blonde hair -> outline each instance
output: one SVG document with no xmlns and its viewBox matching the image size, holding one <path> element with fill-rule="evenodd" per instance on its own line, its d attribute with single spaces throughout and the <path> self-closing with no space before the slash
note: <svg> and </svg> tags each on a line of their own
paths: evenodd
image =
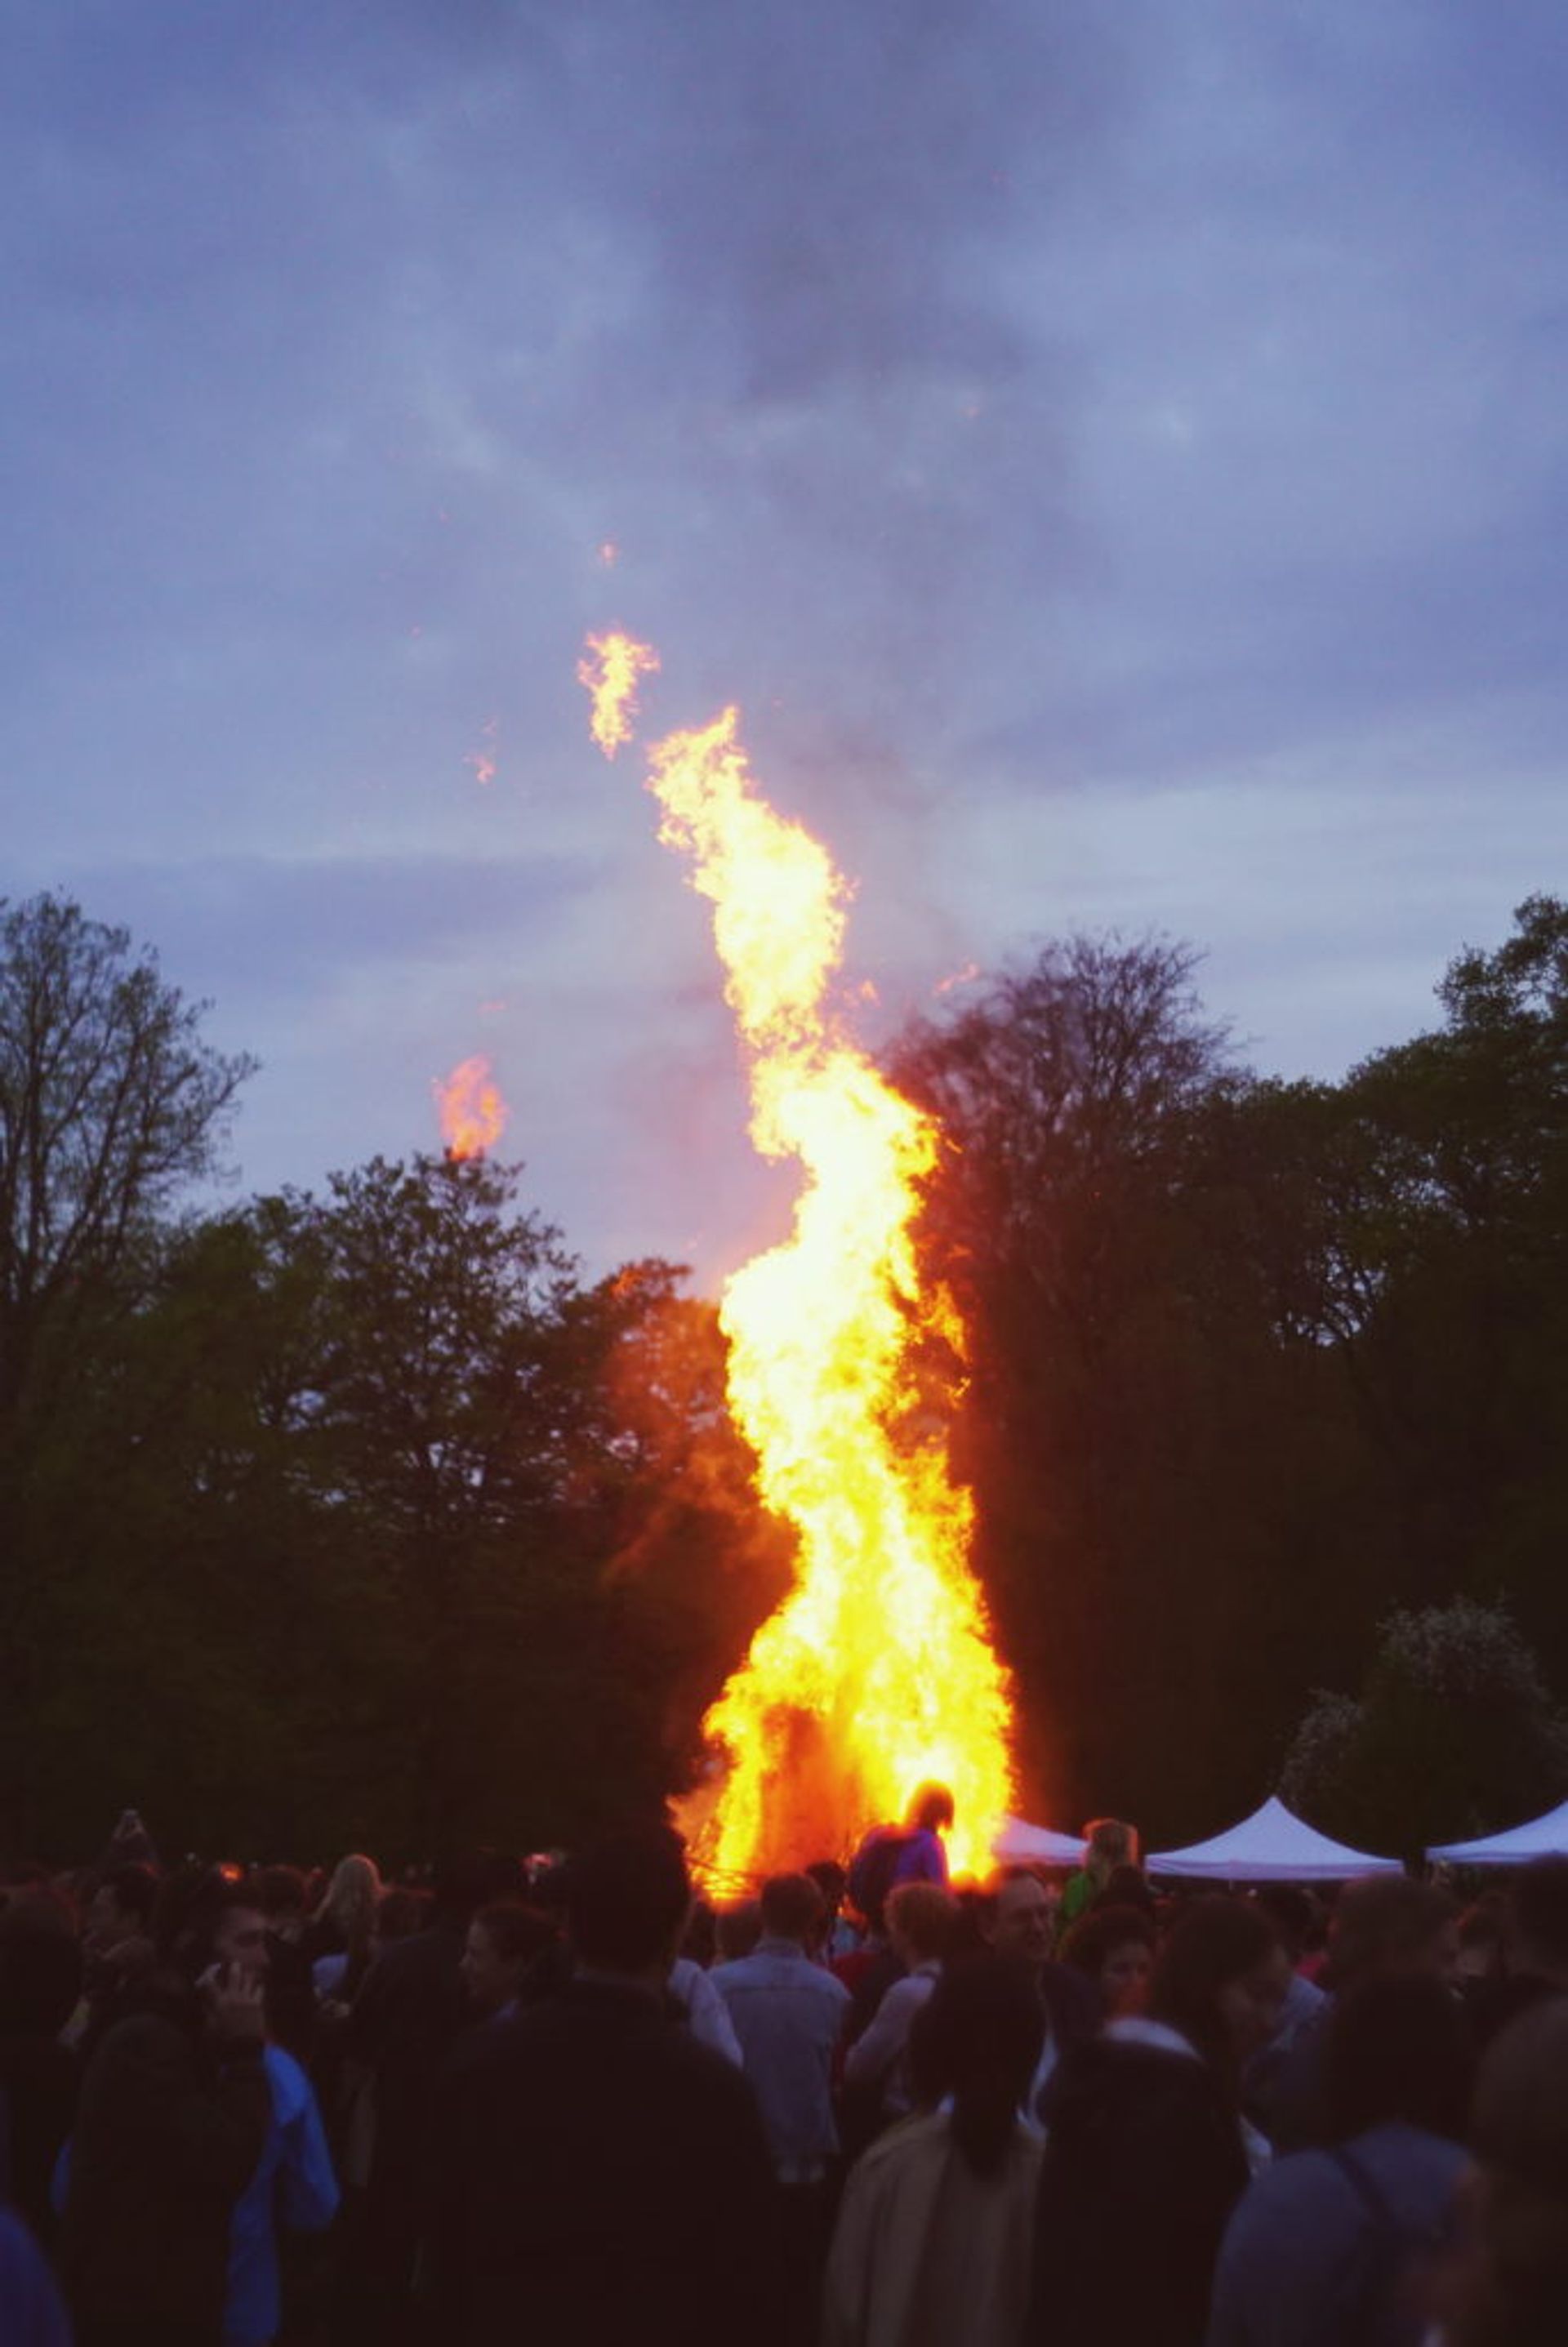
<svg viewBox="0 0 1568 2347">
<path fill-rule="evenodd" d="M 1115 1819 L 1099 1819 L 1089 1822 L 1084 1829 L 1086 1867 L 1091 1871 L 1096 1861 L 1109 1871 L 1122 1866 L 1136 1865 L 1138 1861 L 1138 1837 L 1134 1827 Z"/>
<path fill-rule="evenodd" d="M 955 1903 L 948 1891 L 935 1882 L 917 1881 L 897 1885 L 888 1896 L 886 1911 L 889 1932 L 907 1941 L 918 1961 L 927 1961 L 945 1955 L 957 1911 Z"/>
<path fill-rule="evenodd" d="M 336 1865 L 325 1893 L 316 1911 L 316 1920 L 329 1920 L 340 1929 L 351 1951 L 368 1943 L 382 1893 L 381 1877 L 374 1860 L 355 1852 L 343 1857 Z"/>
</svg>

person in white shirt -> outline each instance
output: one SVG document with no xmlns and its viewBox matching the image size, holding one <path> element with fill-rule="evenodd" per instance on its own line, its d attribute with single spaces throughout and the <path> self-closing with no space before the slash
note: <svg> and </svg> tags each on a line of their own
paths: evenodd
<svg viewBox="0 0 1568 2347">
<path fill-rule="evenodd" d="M 903 2118 L 915 2105 L 908 2063 L 908 2039 L 916 2015 L 934 1993 L 953 1929 L 957 1911 L 951 1896 L 936 1883 L 916 1881 L 898 1885 L 889 1895 L 886 1911 L 890 1942 L 905 1967 L 905 1976 L 890 1985 L 869 2025 L 848 2051 L 844 2070 L 845 2084 L 856 2088 L 881 2086 L 883 2119 Z"/>
</svg>

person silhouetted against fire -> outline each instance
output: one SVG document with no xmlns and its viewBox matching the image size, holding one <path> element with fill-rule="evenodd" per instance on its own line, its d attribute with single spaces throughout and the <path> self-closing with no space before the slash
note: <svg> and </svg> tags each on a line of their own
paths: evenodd
<svg viewBox="0 0 1568 2347">
<path fill-rule="evenodd" d="M 947 1888 L 949 1870 L 943 1835 L 951 1829 L 956 1810 L 951 1791 L 942 1784 L 927 1783 L 919 1787 L 912 1799 L 904 1823 L 876 1825 L 863 1839 L 851 1864 L 847 1884 L 848 1899 L 875 1937 L 885 1934 L 885 1908 L 889 1892 L 902 1882 L 927 1881 Z"/>
<path fill-rule="evenodd" d="M 903 1974 L 905 1966 L 889 1936 L 886 1910 L 892 1890 L 906 1882 L 927 1882 L 946 1890 L 949 1874 L 943 1834 L 951 1829 L 955 1812 L 953 1796 L 946 1786 L 927 1782 L 914 1794 L 905 1823 L 876 1826 L 865 1836 L 855 1855 L 847 1877 L 847 1901 L 863 1921 L 866 1934 L 860 1947 L 835 1957 L 832 1967 L 850 1992 L 852 2002 L 845 2033 L 845 2045 L 853 2045 L 869 2026 L 889 1989 Z M 856 2110 L 853 2093 L 847 2106 L 846 2147 L 853 2154 L 863 2148 L 875 2131 L 865 2110 Z"/>
<path fill-rule="evenodd" d="M 935 1882 L 945 1888 L 950 1876 L 943 1835 L 952 1829 L 955 1815 L 954 1797 L 947 1786 L 929 1782 L 920 1787 L 911 1800 L 900 1850 L 893 1871 L 892 1887 L 913 1881 Z"/>
</svg>

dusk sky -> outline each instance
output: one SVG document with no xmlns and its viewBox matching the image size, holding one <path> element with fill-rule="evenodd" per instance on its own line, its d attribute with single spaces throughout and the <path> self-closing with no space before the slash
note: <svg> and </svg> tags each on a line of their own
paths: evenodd
<svg viewBox="0 0 1568 2347">
<path fill-rule="evenodd" d="M 1568 11 L 1545 0 L 1 0 L 5 569 L 3 894 L 58 887 L 158 948 L 167 977 L 213 1003 L 210 1038 L 262 1058 L 233 1135 L 241 1194 L 437 1143 L 431 1081 L 477 1050 L 493 1056 L 526 1191 L 592 1269 L 660 1252 L 715 1276 L 781 1228 L 785 1189 L 757 1180 L 705 910 L 663 849 L 635 754 L 600 758 L 573 671 L 586 631 L 621 623 L 660 647 L 647 738 L 736 702 L 769 795 L 823 835 L 857 885 L 847 978 L 876 984 L 883 1031 L 963 969 L 996 969 L 1073 928 L 1165 931 L 1204 949 L 1204 996 L 1262 1071 L 1328 1076 L 1436 1020 L 1431 988 L 1460 944 L 1499 942 L 1526 893 L 1568 886 Z"/>
</svg>

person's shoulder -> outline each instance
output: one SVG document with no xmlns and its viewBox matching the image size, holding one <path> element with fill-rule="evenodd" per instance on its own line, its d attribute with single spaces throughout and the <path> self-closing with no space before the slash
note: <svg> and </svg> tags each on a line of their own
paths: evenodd
<svg viewBox="0 0 1568 2347">
<path fill-rule="evenodd" d="M 729 1959 L 712 1967 L 706 1976 L 716 1989 L 741 1984 L 758 1976 L 760 1968 L 754 1956 Z"/>
<path fill-rule="evenodd" d="M 1469 2167 L 1469 2154 L 1461 2145 L 1424 2128 L 1396 2120 L 1365 2131 L 1342 2148 L 1356 2164 L 1370 2173 L 1374 2182 L 1394 2196 L 1411 2189 L 1419 2197 L 1433 2193 L 1444 2198 Z"/>
<path fill-rule="evenodd" d="M 1130 2121 L 1136 2113 L 1140 2133 L 1160 2132 L 1164 2127 L 1211 2123 L 1217 2114 L 1225 2132 L 1238 2142 L 1234 2117 L 1226 2112 L 1221 2090 L 1208 2066 L 1195 2056 L 1135 2039 L 1102 2034 L 1086 2038 L 1066 2050 L 1051 2081 L 1049 2116 L 1053 2138 L 1059 2126 L 1065 2128 L 1081 2121 L 1095 2129 L 1112 2112 Z"/>
<path fill-rule="evenodd" d="M 854 2172 L 871 2179 L 921 2155 L 928 2146 L 938 2146 L 945 2151 L 951 2137 L 948 2115 L 942 2111 L 917 2111 L 883 2131 L 860 2157 Z"/>
<path fill-rule="evenodd" d="M 672 2021 L 668 2026 L 639 2034 L 620 2047 L 617 2071 L 618 2090 L 630 2096 L 654 2096 L 671 2105 L 707 2114 L 703 2124 L 736 2122 L 749 2129 L 755 2117 L 754 2092 L 735 2062 L 694 2036 L 687 2027 Z"/>
<path fill-rule="evenodd" d="M 1341 2166 L 1329 2150 L 1320 2147 L 1308 2147 L 1277 2156 L 1254 2178 L 1245 2197 L 1247 2206 L 1255 2216 L 1266 2217 L 1284 2210 L 1298 2211 L 1304 2204 L 1316 2199 L 1337 2199 L 1344 2196 L 1346 2182 Z"/>
</svg>

